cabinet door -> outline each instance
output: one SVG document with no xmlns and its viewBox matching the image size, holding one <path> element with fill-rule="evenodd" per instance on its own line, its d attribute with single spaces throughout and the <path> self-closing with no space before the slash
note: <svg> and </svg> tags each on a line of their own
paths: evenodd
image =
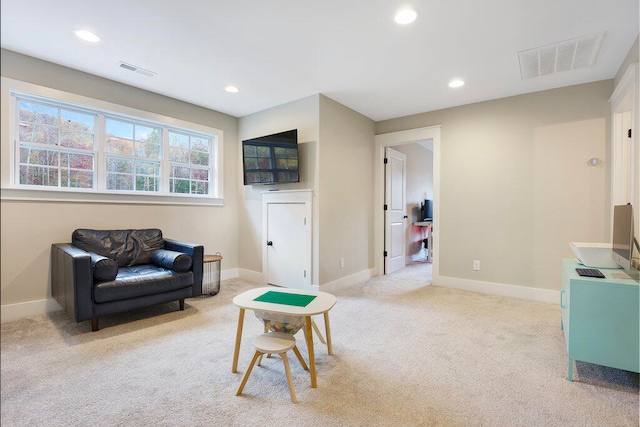
<svg viewBox="0 0 640 427">
<path fill-rule="evenodd" d="M 570 342 L 570 357 L 574 359 L 630 371 L 638 372 L 639 368 L 638 333 L 638 285 L 624 285 L 608 282 L 596 282 L 586 279 L 582 280 L 574 279 L 571 283 L 570 307 L 571 327 L 569 336 Z"/>
<path fill-rule="evenodd" d="M 266 251 L 267 283 L 276 285 L 295 288 L 307 287 L 310 283 L 310 274 L 309 269 L 311 253 L 308 238 L 308 232 L 309 222 L 306 216 L 307 208 L 304 203 L 267 203 L 267 234 Z"/>
</svg>

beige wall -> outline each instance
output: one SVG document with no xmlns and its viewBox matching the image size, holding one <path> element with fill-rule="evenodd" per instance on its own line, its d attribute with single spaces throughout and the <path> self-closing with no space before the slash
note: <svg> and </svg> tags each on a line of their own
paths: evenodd
<svg viewBox="0 0 640 427">
<path fill-rule="evenodd" d="M 320 263 L 320 284 L 322 285 L 372 268 L 374 263 L 373 252 L 373 214 L 374 178 L 373 173 L 374 133 L 375 123 L 370 119 L 322 95 L 320 101 L 319 199 Z M 339 267 L 341 257 L 345 260 L 344 268 Z"/>
<path fill-rule="evenodd" d="M 372 224 L 371 209 L 373 193 L 372 166 L 374 122 L 363 116 L 322 95 L 316 95 L 240 118 L 240 140 L 295 128 L 298 129 L 300 155 L 301 183 L 276 186 L 239 186 L 242 202 L 239 218 L 239 248 L 241 269 L 262 273 L 262 193 L 271 189 L 289 190 L 300 189 L 313 189 L 313 243 L 312 284 L 320 286 L 343 277 L 369 269 L 373 265 L 372 250 Z M 345 258 L 345 267 L 340 269 L 340 258 Z"/>
<path fill-rule="evenodd" d="M 241 269 L 258 273 L 262 273 L 262 192 L 274 189 L 286 190 L 303 189 L 314 189 L 313 201 L 314 207 L 314 217 L 317 210 L 317 173 L 319 130 L 318 118 L 319 114 L 319 94 L 305 98 L 240 118 L 239 123 L 239 139 L 243 140 L 293 129 L 298 129 L 300 165 L 300 182 L 273 186 L 258 185 L 254 186 L 243 186 L 242 174 L 241 142 L 237 145 L 239 178 L 236 191 L 240 197 L 240 203 L 238 219 L 239 238 L 238 245 L 240 256 L 239 265 Z M 314 254 L 317 254 L 317 225 L 313 232 Z M 316 284 L 318 275 L 316 258 L 312 274 Z"/>
<path fill-rule="evenodd" d="M 57 242 L 68 242 L 74 229 L 82 227 L 91 228 L 125 228 L 156 227 L 161 229 L 166 237 L 204 244 L 206 253 L 221 252 L 224 257 L 222 269 L 232 269 L 238 267 L 237 222 L 238 153 L 236 149 L 238 137 L 238 120 L 230 116 L 60 66 L 2 49 L 1 54 L 1 72 L 2 76 L 184 120 L 224 130 L 224 207 L 165 205 L 42 202 L 1 200 L 1 300 L 3 306 L 25 302 L 43 300 L 51 297 L 49 273 L 50 244 Z M 9 141 L 4 136 L 1 142 L 4 154 Z"/>
<path fill-rule="evenodd" d="M 440 225 L 440 253 L 435 255 L 438 259 L 441 276 L 554 290 L 560 290 L 559 259 L 571 255 L 567 242 L 576 241 L 598 242 L 608 240 L 608 164 L 610 137 L 610 109 L 608 100 L 613 88 L 613 80 L 607 80 L 410 116 L 377 123 L 375 132 L 379 134 L 441 124 Z M 597 167 L 587 167 L 587 159 L 597 157 L 605 161 Z M 472 260 L 481 260 L 481 271 L 472 271 Z"/>
<path fill-rule="evenodd" d="M 2 277 L 2 305 L 50 298 L 49 263 L 50 243 L 68 241 L 74 228 L 160 227 L 168 237 L 202 242 L 207 252 L 222 252 L 224 270 L 236 268 L 261 273 L 261 193 L 266 188 L 242 186 L 241 139 L 298 128 L 301 154 L 301 182 L 286 187 L 314 189 L 314 283 L 322 285 L 373 268 L 373 190 L 374 134 L 438 125 L 442 126 L 440 190 L 440 276 L 559 290 L 558 258 L 571 255 L 567 242 L 608 240 L 609 159 L 610 111 L 608 100 L 613 88 L 613 80 L 575 86 L 421 114 L 376 123 L 320 94 L 238 119 L 220 113 L 2 49 L 1 63 L 3 76 L 213 127 L 224 130 L 224 207 L 121 204 L 2 201 L 1 212 Z M 586 166 L 586 161 L 593 156 L 605 161 L 596 168 Z M 473 259 L 481 260 L 482 271 L 472 272 Z M 340 269 L 339 258 L 345 258 L 345 267 Z"/>
</svg>

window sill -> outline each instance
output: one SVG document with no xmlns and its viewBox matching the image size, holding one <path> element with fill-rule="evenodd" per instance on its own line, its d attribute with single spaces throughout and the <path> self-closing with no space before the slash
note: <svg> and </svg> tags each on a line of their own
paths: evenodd
<svg viewBox="0 0 640 427">
<path fill-rule="evenodd" d="M 224 199 L 204 197 L 201 198 L 195 197 L 175 195 L 176 196 L 122 194 L 87 192 L 59 191 L 6 188 L 2 188 L 0 192 L 0 200 L 5 201 L 36 202 L 49 203 L 101 203 L 112 204 L 159 205 L 224 206 Z"/>
</svg>

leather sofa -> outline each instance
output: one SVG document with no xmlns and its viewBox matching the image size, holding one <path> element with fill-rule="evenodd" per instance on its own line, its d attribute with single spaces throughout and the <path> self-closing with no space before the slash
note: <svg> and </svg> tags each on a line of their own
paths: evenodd
<svg viewBox="0 0 640 427">
<path fill-rule="evenodd" d="M 202 295 L 203 261 L 204 249 L 202 245 L 165 239 L 160 229 L 101 230 L 77 229 L 72 233 L 72 243 L 57 243 L 52 245 L 51 258 L 51 277 L 52 295 L 71 317 L 77 322 L 91 320 L 92 330 L 98 331 L 98 317 L 133 309 L 178 300 L 180 310 L 184 310 L 184 299 Z"/>
</svg>

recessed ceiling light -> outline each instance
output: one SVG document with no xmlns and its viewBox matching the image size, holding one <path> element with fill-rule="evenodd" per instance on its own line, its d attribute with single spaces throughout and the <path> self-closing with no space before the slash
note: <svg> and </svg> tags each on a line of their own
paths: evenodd
<svg viewBox="0 0 640 427">
<path fill-rule="evenodd" d="M 88 42 L 95 43 L 99 42 L 101 39 L 99 36 L 92 32 L 84 30 L 75 30 L 74 32 L 76 36 Z"/>
<path fill-rule="evenodd" d="M 403 9 L 398 12 L 395 16 L 395 22 L 399 24 L 404 25 L 411 23 L 417 18 L 417 11 L 410 9 L 406 8 L 408 9 Z"/>
<path fill-rule="evenodd" d="M 230 85 L 230 86 L 225 87 L 225 90 L 230 93 L 235 93 L 239 92 L 239 88 L 238 88 L 235 86 Z"/>
<path fill-rule="evenodd" d="M 462 86 L 466 83 L 462 80 L 458 79 L 454 79 L 447 85 L 452 88 L 457 88 Z"/>
</svg>

